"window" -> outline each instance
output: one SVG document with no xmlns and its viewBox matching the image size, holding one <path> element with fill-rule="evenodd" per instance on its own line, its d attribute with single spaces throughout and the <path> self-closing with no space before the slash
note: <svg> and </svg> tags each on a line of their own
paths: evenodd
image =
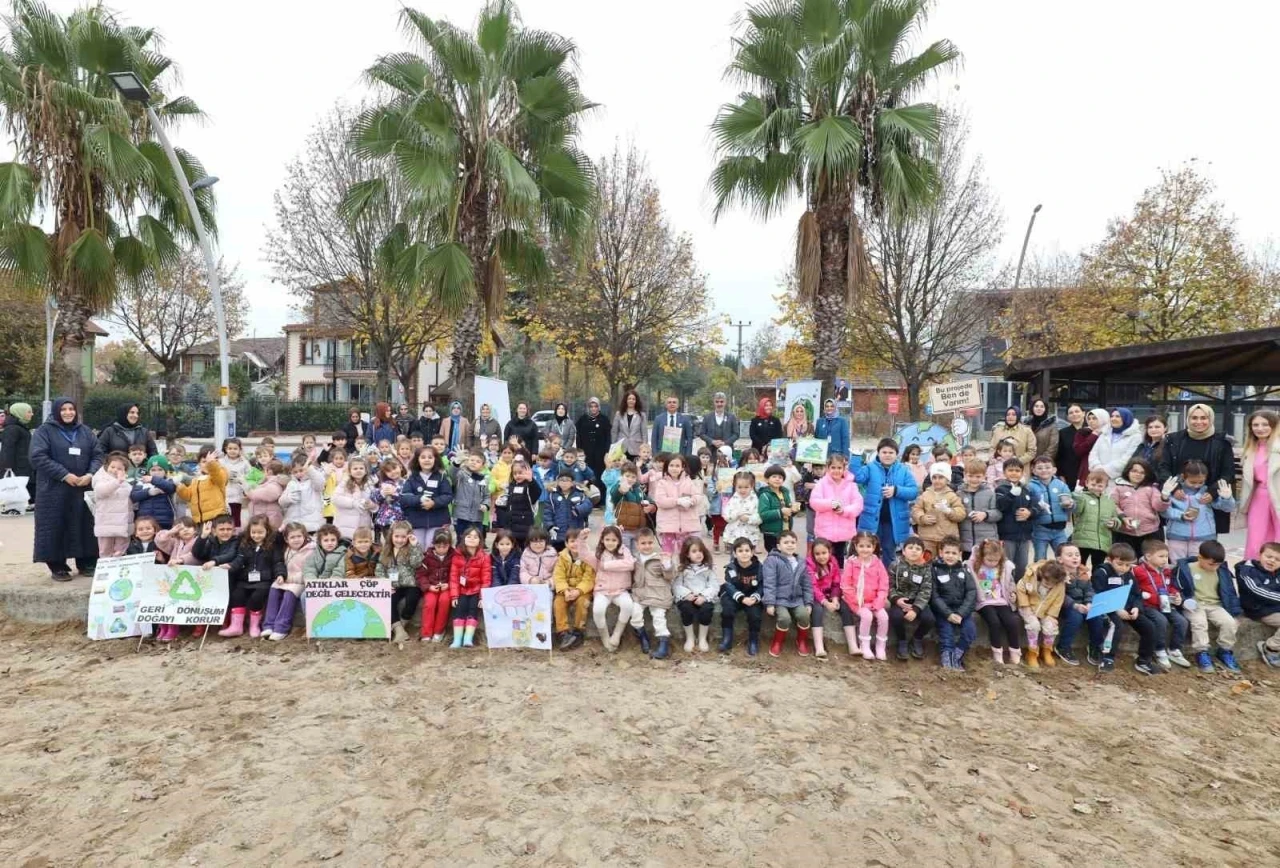
<svg viewBox="0 0 1280 868">
<path fill-rule="evenodd" d="M 301 400 L 313 402 L 326 402 L 329 398 L 329 386 L 322 384 L 308 384 L 301 387 Z"/>
<path fill-rule="evenodd" d="M 197 357 L 192 359 L 191 368 L 191 375 L 198 378 L 204 374 L 206 367 L 206 360 L 203 358 Z"/>
<path fill-rule="evenodd" d="M 302 365 L 328 365 L 334 352 L 334 341 L 309 339 L 303 338 L 302 343 Z"/>
</svg>

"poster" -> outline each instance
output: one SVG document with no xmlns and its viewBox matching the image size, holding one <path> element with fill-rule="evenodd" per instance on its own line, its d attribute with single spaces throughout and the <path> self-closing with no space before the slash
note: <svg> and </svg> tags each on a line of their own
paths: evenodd
<svg viewBox="0 0 1280 868">
<path fill-rule="evenodd" d="M 1096 593 L 1090 606 L 1086 619 L 1093 619 L 1117 612 L 1124 608 L 1129 596 L 1130 582 L 1118 587 L 1111 588 L 1103 592 Z"/>
<path fill-rule="evenodd" d="M 813 438 L 798 438 L 797 443 L 796 455 L 794 461 L 798 464 L 811 464 L 826 465 L 829 441 L 825 439 Z"/>
<path fill-rule="evenodd" d="M 772 439 L 768 444 L 766 457 L 767 463 L 780 465 L 788 463 L 790 459 L 791 447 L 791 442 L 789 438 L 784 437 Z"/>
<path fill-rule="evenodd" d="M 154 563 L 155 557 L 153 553 L 99 559 L 90 587 L 87 618 L 87 635 L 90 640 L 100 640 L 135 637 L 151 634 L 150 623 L 138 623 L 137 618 L 141 597 L 141 572 L 146 565 Z"/>
<path fill-rule="evenodd" d="M 499 423 L 500 427 L 504 431 L 512 416 L 512 409 L 509 397 L 507 382 L 503 380 L 477 376 L 474 383 L 475 397 L 475 406 L 474 411 L 470 413 L 470 419 L 474 420 L 479 418 L 479 408 L 484 404 L 488 404 L 491 409 L 491 414 Z M 464 416 L 468 411 L 464 408 Z"/>
<path fill-rule="evenodd" d="M 980 407 L 982 403 L 980 385 L 977 379 L 930 385 L 928 400 L 934 414 L 946 413 Z"/>
<path fill-rule="evenodd" d="M 808 380 L 787 383 L 785 394 L 785 412 L 782 418 L 784 428 L 791 419 L 796 404 L 803 405 L 811 432 L 813 430 L 821 411 L 822 403 L 821 398 L 822 382 L 817 380 Z"/>
<path fill-rule="evenodd" d="M 307 639 L 374 639 L 389 640 L 391 635 L 390 622 L 393 590 L 390 578 L 361 578 L 309 581 L 306 585 L 304 599 Z"/>
<path fill-rule="evenodd" d="M 229 602 L 229 582 L 227 569 L 220 568 L 207 571 L 196 565 L 163 565 L 149 564 L 141 569 L 142 584 L 140 605 L 137 617 L 139 623 L 160 623 L 184 625 L 222 625 Z"/>
<path fill-rule="evenodd" d="M 738 471 L 733 468 L 718 468 L 716 472 L 716 490 L 719 494 L 727 496 L 732 495 L 734 487 L 733 479 Z"/>
<path fill-rule="evenodd" d="M 672 454 L 680 454 L 683 429 L 677 426 L 664 426 L 661 442 L 661 452 Z"/>
<path fill-rule="evenodd" d="M 766 485 L 764 475 L 769 465 L 766 463 L 754 463 L 744 465 L 738 469 L 752 473 L 756 479 L 756 484 L 757 488 Z"/>
<path fill-rule="evenodd" d="M 509 585 L 496 588 L 484 588 L 481 593 L 487 648 L 524 648 L 550 651 L 552 635 L 552 594 L 548 585 Z"/>
</svg>

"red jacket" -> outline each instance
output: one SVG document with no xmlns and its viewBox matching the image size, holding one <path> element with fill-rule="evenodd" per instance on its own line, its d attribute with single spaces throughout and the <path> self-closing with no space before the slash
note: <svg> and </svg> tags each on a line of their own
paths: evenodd
<svg viewBox="0 0 1280 868">
<path fill-rule="evenodd" d="M 449 585 L 450 599 L 455 600 L 464 595 L 470 596 L 479 595 L 482 589 L 491 586 L 491 560 L 488 553 L 481 551 L 470 557 L 460 549 L 454 551 L 449 572 Z"/>
<path fill-rule="evenodd" d="M 1135 565 L 1133 573 L 1145 607 L 1160 609 L 1160 594 L 1162 590 L 1167 594 L 1174 593 L 1176 589 L 1171 585 L 1171 571 L 1167 568 L 1163 571 L 1158 570 L 1144 560 Z"/>
<path fill-rule="evenodd" d="M 429 548 L 424 554 L 422 562 L 415 572 L 416 582 L 420 590 L 425 594 L 432 585 L 449 585 L 452 559 L 455 552 L 451 547 L 442 558 L 438 557 L 433 548 Z"/>
</svg>

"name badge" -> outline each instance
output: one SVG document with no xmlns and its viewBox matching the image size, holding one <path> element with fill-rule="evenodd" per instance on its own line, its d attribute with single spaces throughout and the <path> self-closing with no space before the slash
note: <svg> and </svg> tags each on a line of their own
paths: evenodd
<svg viewBox="0 0 1280 868">
<path fill-rule="evenodd" d="M 460 576 L 460 586 L 467 586 L 467 579 L 465 574 Z"/>
<path fill-rule="evenodd" d="M 912 583 L 917 584 L 921 584 L 923 579 L 921 575 L 912 574 L 911 579 Z"/>
<path fill-rule="evenodd" d="M 1114 586 L 1118 586 L 1124 583 L 1121 577 L 1112 577 L 1108 579 L 1108 584 Z"/>
<path fill-rule="evenodd" d="M 438 480 L 431 479 L 426 482 L 426 487 L 430 489 L 434 489 L 438 487 Z"/>
<path fill-rule="evenodd" d="M 254 570 L 248 573 L 248 579 L 247 579 L 249 583 L 257 583 L 261 581 L 261 575 L 259 571 Z"/>
<path fill-rule="evenodd" d="M 524 486 L 516 486 L 512 489 L 512 493 L 516 495 L 523 494 L 525 490 Z"/>
<path fill-rule="evenodd" d="M 737 571 L 733 569 L 729 569 L 727 573 L 728 577 L 732 579 L 737 577 Z"/>
<path fill-rule="evenodd" d="M 951 577 L 946 574 L 942 574 L 937 576 L 937 581 L 941 584 L 945 584 L 949 582 Z"/>
<path fill-rule="evenodd" d="M 388 570 L 388 578 L 393 582 L 398 581 L 399 571 L 396 567 Z"/>
<path fill-rule="evenodd" d="M 71 456 L 79 456 L 82 454 L 82 450 L 78 447 L 70 447 L 68 450 L 68 454 Z"/>
<path fill-rule="evenodd" d="M 747 585 L 753 587 L 756 585 L 757 581 L 753 578 L 748 580 Z"/>
</svg>

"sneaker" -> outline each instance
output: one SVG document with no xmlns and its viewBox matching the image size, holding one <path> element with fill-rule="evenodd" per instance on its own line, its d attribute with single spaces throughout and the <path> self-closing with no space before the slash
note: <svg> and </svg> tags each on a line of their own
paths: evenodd
<svg viewBox="0 0 1280 868">
<path fill-rule="evenodd" d="M 1163 671 L 1170 671 L 1172 667 L 1172 663 L 1169 655 L 1167 651 L 1156 651 L 1156 662 Z"/>
<path fill-rule="evenodd" d="M 277 632 L 272 632 L 269 634 L 264 634 L 264 637 L 271 641 L 277 642 L 282 641 L 286 638 L 286 634 Z"/>
<path fill-rule="evenodd" d="M 916 659 L 923 659 L 925 655 L 924 652 L 924 648 L 922 640 L 918 638 L 915 638 L 911 640 L 909 647 L 910 656 Z"/>
<path fill-rule="evenodd" d="M 1080 661 L 1071 650 L 1054 646 L 1054 652 L 1057 657 L 1067 664 L 1073 666 L 1080 666 Z"/>
<path fill-rule="evenodd" d="M 1192 664 L 1184 655 L 1180 649 L 1176 649 L 1168 651 L 1168 657 L 1172 663 L 1182 668 L 1190 668 Z"/>
<path fill-rule="evenodd" d="M 1086 657 L 1088 664 L 1094 666 L 1099 666 L 1102 659 L 1101 650 L 1096 646 L 1089 645 Z"/>
<path fill-rule="evenodd" d="M 1151 661 L 1139 660 L 1135 664 L 1135 670 L 1145 675 L 1152 676 L 1157 675 L 1157 670 Z"/>
<path fill-rule="evenodd" d="M 1115 663 L 1114 658 L 1105 657 L 1100 660 L 1098 667 L 1101 672 L 1113 672 L 1115 668 Z"/>
<path fill-rule="evenodd" d="M 905 661 L 909 659 L 909 643 L 904 640 L 897 642 L 896 649 L 896 655 L 898 660 Z"/>
<path fill-rule="evenodd" d="M 1228 649 L 1219 649 L 1216 654 L 1219 664 L 1231 672 L 1240 672 L 1241 669 L 1234 657 L 1233 651 Z"/>
<path fill-rule="evenodd" d="M 1208 651 L 1200 651 L 1196 653 L 1196 665 L 1200 672 L 1207 674 L 1212 674 L 1215 670 L 1211 657 Z"/>
<path fill-rule="evenodd" d="M 1260 658 L 1267 665 L 1274 668 L 1280 667 L 1280 651 L 1273 651 L 1267 648 L 1265 639 L 1256 643 Z"/>
</svg>

